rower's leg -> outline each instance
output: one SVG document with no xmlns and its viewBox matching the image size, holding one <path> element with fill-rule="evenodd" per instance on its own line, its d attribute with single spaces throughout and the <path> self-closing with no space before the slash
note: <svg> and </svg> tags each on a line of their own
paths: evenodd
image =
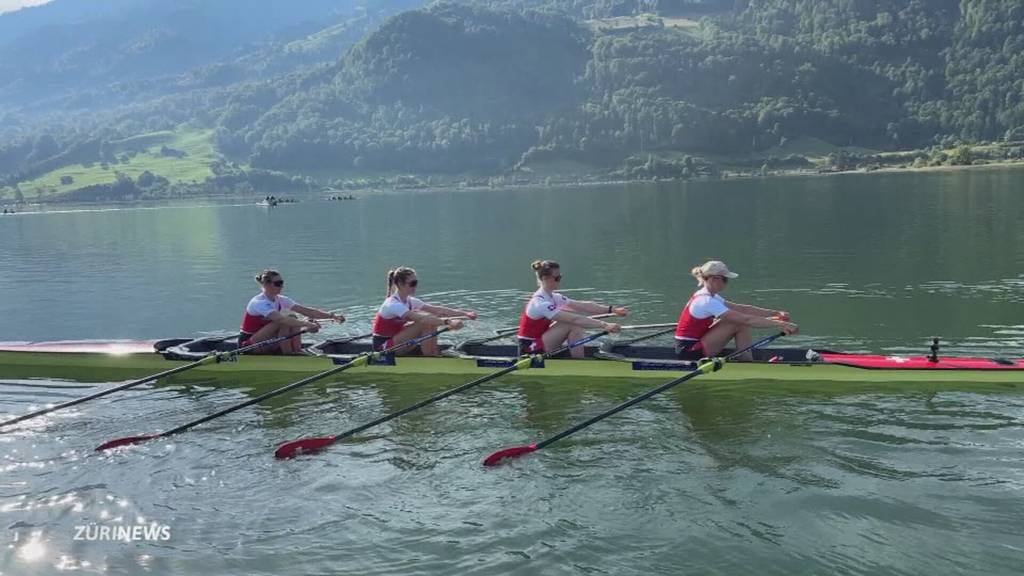
<svg viewBox="0 0 1024 576">
<path fill-rule="evenodd" d="M 421 351 L 424 356 L 439 356 L 439 346 L 437 337 L 435 336 L 421 342 L 420 347 Z M 428 334 L 434 330 L 434 326 L 423 324 L 420 326 L 420 330 L 417 336 L 422 336 Z"/>
<path fill-rule="evenodd" d="M 293 337 L 288 340 L 282 342 L 282 351 L 286 354 L 298 354 L 302 352 L 302 344 L 300 330 L 299 328 L 285 326 L 282 331 L 282 335 L 292 335 Z"/>
<path fill-rule="evenodd" d="M 737 350 L 743 349 L 749 347 L 752 343 L 751 331 L 749 326 L 745 325 L 738 326 L 734 337 Z M 753 361 L 753 351 L 748 351 L 738 357 L 739 360 L 746 361 Z"/>
<path fill-rule="evenodd" d="M 407 341 L 421 336 L 431 332 L 435 329 L 432 326 L 418 322 L 413 322 L 408 324 L 399 332 L 392 337 L 392 346 L 400 344 Z M 438 349 L 437 338 L 435 337 L 424 341 L 419 344 L 419 348 L 424 356 L 434 356 L 438 355 Z M 400 349 L 396 354 L 399 355 L 406 355 L 414 351 L 416 347 Z"/>
<path fill-rule="evenodd" d="M 710 357 L 719 354 L 725 347 L 727 343 L 735 337 L 737 340 L 737 346 L 740 346 L 740 342 L 744 337 L 749 346 L 750 338 L 749 328 L 743 325 L 728 321 L 723 319 L 715 323 L 707 333 L 701 339 L 704 355 Z M 739 359 L 748 361 L 752 359 L 752 354 L 748 352 L 740 356 Z"/>
<path fill-rule="evenodd" d="M 281 325 L 276 323 L 271 323 L 266 325 L 252 335 L 250 339 L 252 343 L 262 342 L 277 337 L 280 333 Z M 271 346 L 266 346 L 255 349 L 249 352 L 249 354 L 269 354 L 276 353 L 280 350 L 283 350 L 281 345 L 275 345 Z"/>
<path fill-rule="evenodd" d="M 563 346 L 567 340 L 574 341 L 582 338 L 584 334 L 583 329 L 575 325 L 562 322 L 554 322 L 544 333 L 542 337 L 545 352 L 549 352 L 554 351 Z M 577 347 L 570 350 L 571 357 L 576 358 L 583 358 L 584 354 L 582 347 Z"/>
</svg>

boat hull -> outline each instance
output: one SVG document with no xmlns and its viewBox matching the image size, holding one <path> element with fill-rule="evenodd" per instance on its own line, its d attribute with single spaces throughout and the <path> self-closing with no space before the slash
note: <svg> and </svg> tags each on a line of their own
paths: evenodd
<svg viewBox="0 0 1024 576">
<path fill-rule="evenodd" d="M 753 381 L 840 383 L 847 382 L 885 383 L 922 383 L 999 384 L 1011 389 L 1024 386 L 1024 371 L 1017 369 L 955 369 L 941 368 L 871 369 L 825 362 L 754 362 L 750 363 L 732 362 L 717 372 L 703 376 L 702 380 L 726 382 Z M 0 380 L 55 379 L 83 382 L 109 382 L 133 379 L 181 366 L 186 360 L 170 360 L 155 352 L 112 352 L 0 350 Z M 541 366 L 506 375 L 504 379 L 606 379 L 645 382 L 666 381 L 686 373 L 691 366 L 657 359 L 640 360 L 590 359 L 549 359 Z M 214 383 L 224 379 L 236 383 L 258 375 L 275 375 L 275 379 L 283 382 L 326 371 L 347 361 L 352 356 L 243 356 L 234 361 L 200 366 L 173 377 L 176 382 L 195 380 Z M 406 376 L 450 378 L 454 383 L 494 372 L 506 364 L 506 358 L 446 357 L 430 358 L 412 356 L 395 358 L 393 365 L 376 365 L 354 368 L 345 372 L 346 377 L 365 375 L 371 377 Z"/>
</svg>

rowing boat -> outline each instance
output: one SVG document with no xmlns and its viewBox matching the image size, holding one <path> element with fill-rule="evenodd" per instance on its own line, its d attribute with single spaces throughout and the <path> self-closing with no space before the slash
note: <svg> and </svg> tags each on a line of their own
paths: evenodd
<svg viewBox="0 0 1024 576">
<path fill-rule="evenodd" d="M 909 356 L 854 354 L 796 348 L 770 348 L 755 351 L 755 361 L 731 363 L 727 368 L 708 377 L 720 381 L 765 380 L 769 381 L 874 382 L 999 383 L 1011 388 L 1024 387 L 1024 359 L 925 356 Z M 153 341 L 94 341 L 23 343 L 0 343 L 0 379 L 60 379 L 81 382 L 107 382 L 133 378 L 174 367 L 217 351 L 229 351 L 238 347 L 234 339 L 188 338 Z M 547 360 L 522 373 L 530 378 L 630 379 L 659 380 L 696 368 L 696 362 L 678 361 L 668 347 L 623 345 L 610 342 L 600 347 L 586 347 L 585 359 L 557 358 Z M 370 375 L 466 377 L 480 376 L 509 365 L 516 354 L 514 346 L 484 344 L 467 341 L 454 346 L 443 345 L 441 357 L 404 356 L 390 357 L 357 370 Z M 370 350 L 367 343 L 331 340 L 308 346 L 306 356 L 245 356 L 233 361 L 200 366 L 192 371 L 201 379 L 214 381 L 224 376 L 281 373 L 287 377 L 324 372 Z"/>
</svg>

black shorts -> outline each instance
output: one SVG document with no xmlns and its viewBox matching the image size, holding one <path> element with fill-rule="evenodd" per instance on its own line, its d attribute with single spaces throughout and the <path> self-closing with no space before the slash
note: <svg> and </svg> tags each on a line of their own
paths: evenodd
<svg viewBox="0 0 1024 576">
<path fill-rule="evenodd" d="M 517 338 L 520 355 L 534 354 L 543 352 L 543 341 L 539 339 L 535 340 L 527 338 Z"/>
<path fill-rule="evenodd" d="M 704 356 L 704 351 L 700 340 L 686 339 L 675 339 L 675 352 L 677 357 L 682 360 L 698 360 Z"/>
<path fill-rule="evenodd" d="M 392 339 L 393 337 L 374 335 L 372 337 L 372 346 L 374 351 L 380 351 L 394 346 Z M 418 349 L 419 345 L 406 347 L 405 350 L 413 351 Z"/>
<path fill-rule="evenodd" d="M 372 349 L 375 351 L 380 351 L 390 346 L 391 339 L 392 337 L 373 335 L 372 338 Z"/>
</svg>

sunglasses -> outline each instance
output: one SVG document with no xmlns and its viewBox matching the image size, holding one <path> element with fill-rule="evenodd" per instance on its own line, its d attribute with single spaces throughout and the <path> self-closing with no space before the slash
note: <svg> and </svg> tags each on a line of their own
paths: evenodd
<svg viewBox="0 0 1024 576">
<path fill-rule="evenodd" d="M 559 282 L 561 282 L 562 278 L 562 275 L 558 274 L 560 275 L 553 276 L 554 281 Z"/>
<path fill-rule="evenodd" d="M 717 275 L 711 277 L 714 278 L 719 278 L 723 283 L 728 284 L 729 280 L 729 278 L 725 276 Z"/>
<path fill-rule="evenodd" d="M 418 285 L 418 279 L 413 279 L 413 280 L 406 282 L 406 285 L 410 287 L 417 287 Z"/>
<path fill-rule="evenodd" d="M 267 283 L 277 287 L 283 287 L 284 283 L 284 279 L 280 279 L 272 281 Z"/>
</svg>

